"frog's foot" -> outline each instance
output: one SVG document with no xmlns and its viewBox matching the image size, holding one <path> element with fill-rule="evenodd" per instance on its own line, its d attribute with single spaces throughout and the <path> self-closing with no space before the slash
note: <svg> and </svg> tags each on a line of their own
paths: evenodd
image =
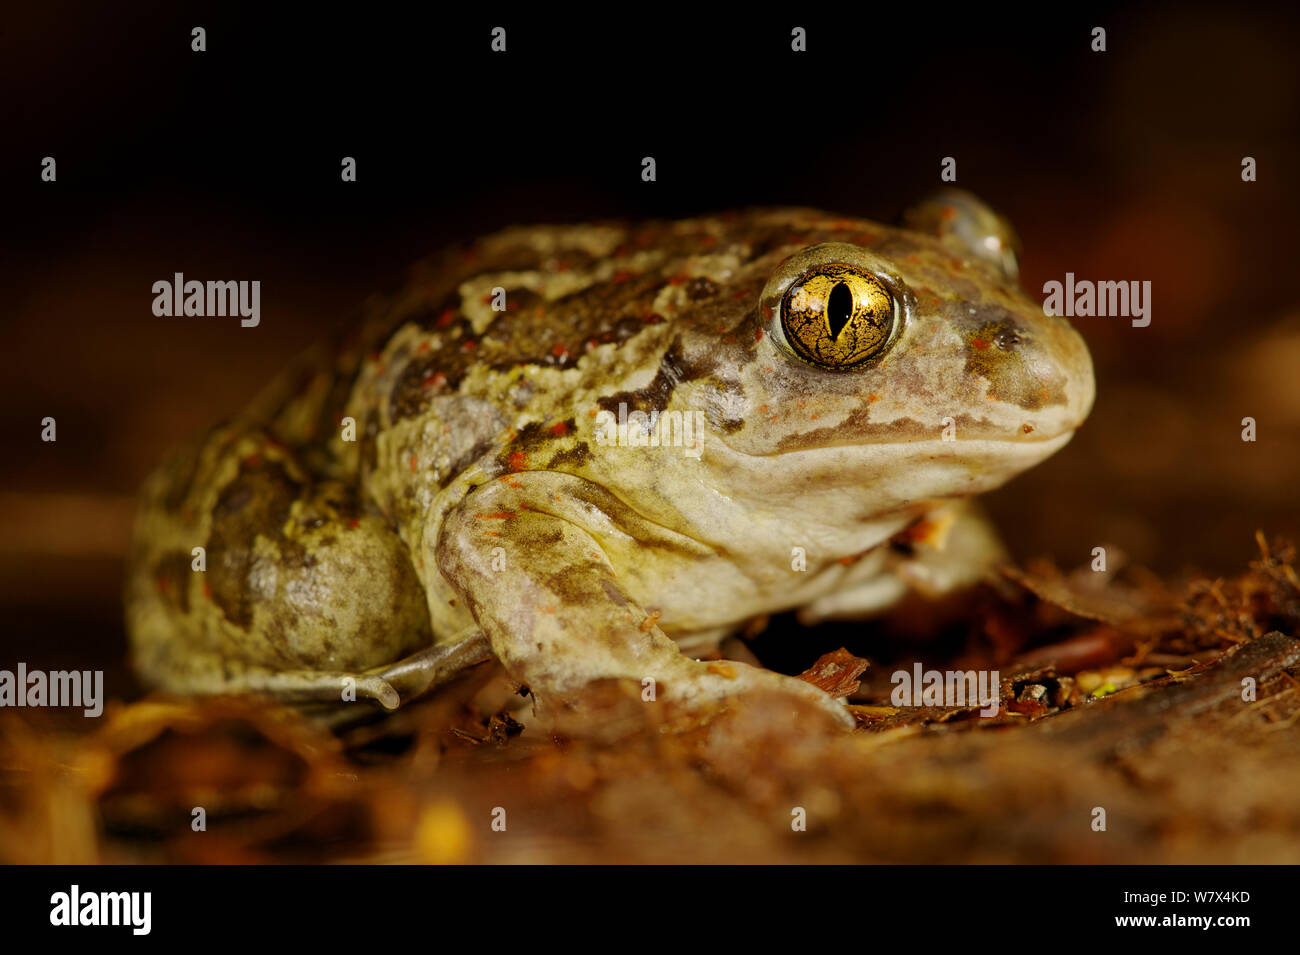
<svg viewBox="0 0 1300 955">
<path fill-rule="evenodd" d="M 655 688 L 653 697 L 700 705 L 751 690 L 770 690 L 813 703 L 847 727 L 854 721 L 839 701 L 804 681 L 738 663 L 707 663 L 687 658 L 657 624 L 658 616 L 642 607 L 623 587 L 601 540 L 632 539 L 689 562 L 701 547 L 644 521 L 598 487 L 573 476 L 552 472 L 526 472 L 480 487 L 445 518 L 436 541 L 426 541 L 426 552 L 464 599 L 507 671 L 530 688 L 544 706 L 549 698 L 558 701 L 595 680 L 626 677 Z"/>
<path fill-rule="evenodd" d="M 175 661 L 159 683 L 164 687 L 184 687 L 184 692 L 202 695 L 247 693 L 264 695 L 290 704 L 345 703 L 370 700 L 389 711 L 453 679 L 466 669 L 490 658 L 491 649 L 482 633 L 475 629 L 458 636 L 456 640 L 426 648 L 393 663 L 361 671 L 296 669 L 276 670 L 258 666 L 239 666 L 228 659 L 223 661 L 192 656 L 186 658 L 183 672 L 175 672 Z"/>
<path fill-rule="evenodd" d="M 367 672 L 297 668 L 280 670 L 240 663 L 229 658 L 222 659 L 210 654 L 192 653 L 181 659 L 142 661 L 137 653 L 134 663 L 137 669 L 148 674 L 150 685 L 162 690 L 196 695 L 253 694 L 268 696 L 285 703 L 339 703 L 351 700 L 372 700 L 386 709 L 396 708 L 402 700 L 397 688 L 379 672 Z"/>
<path fill-rule="evenodd" d="M 378 679 L 396 692 L 403 703 L 449 682 L 465 670 L 492 657 L 492 649 L 486 637 L 478 628 L 471 628 L 451 641 L 426 648 L 394 663 L 367 672 L 366 677 Z M 394 708 L 383 703 L 389 709 Z"/>
<path fill-rule="evenodd" d="M 798 619 L 807 626 L 830 620 L 857 619 L 881 614 L 913 594 L 932 602 L 957 595 L 995 577 L 994 568 L 1008 559 L 991 523 L 973 500 L 946 501 L 896 537 L 891 544 L 879 548 L 852 566 L 838 586 L 799 610 Z"/>
</svg>

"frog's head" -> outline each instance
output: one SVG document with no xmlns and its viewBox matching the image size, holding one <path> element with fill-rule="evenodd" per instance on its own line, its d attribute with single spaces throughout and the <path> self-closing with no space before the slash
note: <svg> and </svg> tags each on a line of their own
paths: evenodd
<svg viewBox="0 0 1300 955">
<path fill-rule="evenodd" d="M 1088 414 L 1095 394 L 1090 356 L 1079 334 L 1062 318 L 1049 316 L 1018 288 L 1014 237 L 1005 222 L 964 192 L 939 197 L 907 220 L 915 228 L 892 230 L 866 223 L 856 232 L 839 229 L 860 241 L 831 241 L 803 246 L 772 267 L 758 302 L 738 329 L 737 339 L 752 343 L 747 361 L 737 362 L 728 388 L 715 394 L 709 416 L 733 468 L 764 476 L 761 494 L 784 496 L 792 506 L 824 489 L 862 517 L 926 500 L 974 494 L 996 487 L 1063 447 Z M 761 462 L 761 469 L 742 467 L 745 461 Z M 717 401 L 730 405 L 719 415 Z"/>
</svg>

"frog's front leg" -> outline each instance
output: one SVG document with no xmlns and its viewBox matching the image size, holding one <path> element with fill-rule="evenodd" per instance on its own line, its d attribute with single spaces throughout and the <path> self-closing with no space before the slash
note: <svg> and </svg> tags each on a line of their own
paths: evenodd
<svg viewBox="0 0 1300 955">
<path fill-rule="evenodd" d="M 618 567 L 610 556 L 642 546 L 666 561 L 691 561 L 703 546 L 642 519 L 596 485 L 579 478 L 555 472 L 525 472 L 494 481 L 473 491 L 445 518 L 435 540 L 426 540 L 442 573 L 465 602 L 507 671 L 530 689 L 543 705 L 551 705 L 596 679 L 613 678 L 655 681 L 657 698 L 699 704 L 749 690 L 766 689 L 804 699 L 832 714 L 843 725 L 852 725 L 852 718 L 838 701 L 804 681 L 739 663 L 709 664 L 686 658 L 657 623 L 658 615 L 630 595 L 631 574 L 644 572 L 633 565 Z M 636 588 L 645 593 L 647 583 L 642 576 Z"/>
<path fill-rule="evenodd" d="M 977 504 L 967 499 L 942 503 L 893 539 L 853 564 L 836 587 L 799 610 L 799 620 L 806 625 L 837 619 L 858 619 L 882 613 L 912 593 L 933 601 L 967 590 L 990 577 L 995 567 L 1008 559 L 994 528 Z"/>
</svg>

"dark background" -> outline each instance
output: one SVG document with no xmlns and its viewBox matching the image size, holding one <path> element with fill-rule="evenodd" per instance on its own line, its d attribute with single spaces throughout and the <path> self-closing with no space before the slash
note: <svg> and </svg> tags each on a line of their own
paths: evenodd
<svg viewBox="0 0 1300 955">
<path fill-rule="evenodd" d="M 1115 317 L 1076 320 L 1096 363 L 1098 398 L 1092 418 L 1066 450 L 988 499 L 1013 553 L 1078 565 L 1101 543 L 1159 571 L 1236 572 L 1255 551 L 1253 532 L 1300 532 L 1300 308 L 1295 265 L 1300 84 L 1296 14 L 1241 6 L 1000 13 L 991 4 L 956 14 L 926 5 L 884 15 L 868 4 L 810 16 L 738 8 L 728 17 L 654 4 L 524 13 L 307 12 L 280 20 L 232 4 L 188 13 L 162 3 L 98 9 L 52 6 L 6 13 L 0 40 L 0 316 L 0 610 L 4 610 L 2 666 L 88 665 L 87 647 L 106 664 L 123 656 L 120 585 L 134 490 L 168 445 L 239 407 L 298 350 L 350 315 L 368 294 L 397 286 L 408 264 L 445 243 L 517 222 L 698 214 L 750 204 L 805 204 L 886 221 L 938 184 L 940 158 L 956 157 L 959 182 L 1008 214 L 1024 240 L 1023 281 L 1034 297 L 1046 279 L 1151 280 L 1154 320 L 1143 330 Z M 262 281 L 262 325 L 244 330 L 235 319 L 154 318 L 150 285 L 180 270 L 195 277 Z M 809 29 L 809 53 L 789 52 L 791 26 Z M 489 52 L 492 26 L 508 28 L 508 54 Z M 342 156 L 357 157 L 359 182 L 339 182 Z M 39 420 L 57 417 L 59 442 L 41 443 Z M 1090 29 L 1107 27 L 1108 53 L 1090 52 Z M 190 52 L 192 26 L 207 27 L 207 53 Z M 57 159 L 58 183 L 39 181 L 44 155 Z M 657 158 L 658 182 L 641 182 L 640 159 Z M 1244 155 L 1258 160 L 1258 182 L 1240 181 Z M 1259 441 L 1243 444 L 1240 420 L 1259 421 Z"/>
</svg>

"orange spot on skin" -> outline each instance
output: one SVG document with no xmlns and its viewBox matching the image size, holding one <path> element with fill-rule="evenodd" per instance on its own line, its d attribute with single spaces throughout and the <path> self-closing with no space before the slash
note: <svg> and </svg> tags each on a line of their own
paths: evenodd
<svg viewBox="0 0 1300 955">
<path fill-rule="evenodd" d="M 212 597 L 212 592 L 209 584 L 205 579 L 203 586 L 203 593 L 204 597 L 210 600 Z"/>
<path fill-rule="evenodd" d="M 526 455 L 521 451 L 514 451 L 509 456 L 509 466 L 514 471 L 521 471 L 525 469 L 526 465 Z"/>
<path fill-rule="evenodd" d="M 558 357 L 563 357 L 567 355 L 568 351 L 565 345 L 557 343 L 551 350 L 552 354 Z"/>
<path fill-rule="evenodd" d="M 550 427 L 549 432 L 554 436 L 561 437 L 568 434 L 568 426 L 566 422 L 560 422 Z"/>
<path fill-rule="evenodd" d="M 755 342 L 761 341 L 763 337 L 764 332 L 762 328 L 757 328 L 755 334 Z"/>
<path fill-rule="evenodd" d="M 898 533 L 891 540 L 899 542 L 926 544 L 936 547 L 942 547 L 955 518 L 953 514 L 945 511 L 934 517 L 921 518 Z"/>
<path fill-rule="evenodd" d="M 417 473 L 418 459 L 417 455 L 413 453 L 410 456 L 409 461 L 409 465 L 411 473 Z"/>
<path fill-rule="evenodd" d="M 444 386 L 446 382 L 446 378 L 445 374 L 441 372 L 425 377 L 422 381 L 422 388 L 431 388 Z"/>
<path fill-rule="evenodd" d="M 647 633 L 654 628 L 662 615 L 661 611 L 654 611 L 649 613 L 639 626 L 641 632 Z"/>
<path fill-rule="evenodd" d="M 633 276 L 633 272 L 626 270 L 618 270 L 612 277 L 612 281 L 619 283 L 626 281 Z"/>
<path fill-rule="evenodd" d="M 973 347 L 977 350 L 984 351 L 990 347 L 990 342 L 982 338 L 973 338 L 971 342 Z"/>
<path fill-rule="evenodd" d="M 250 467 L 256 467 L 260 464 L 262 459 L 260 454 L 255 453 L 244 459 L 243 464 Z"/>
<path fill-rule="evenodd" d="M 475 350 L 477 346 L 477 342 L 473 340 L 466 340 L 463 344 L 462 348 L 466 351 L 471 351 Z"/>
<path fill-rule="evenodd" d="M 418 347 L 417 352 L 422 354 L 428 352 L 431 344 L 427 341 L 422 341 Z"/>
<path fill-rule="evenodd" d="M 1027 423 L 1022 426 L 1023 433 L 1028 434 L 1032 433 L 1035 430 L 1033 425 Z"/>
<path fill-rule="evenodd" d="M 484 534 L 486 536 L 501 537 L 500 533 L 495 531 L 485 531 Z"/>
<path fill-rule="evenodd" d="M 349 519 L 348 525 L 351 529 L 355 529 L 359 528 L 360 524 L 359 519 Z"/>
<path fill-rule="evenodd" d="M 769 417 L 769 422 L 774 423 L 778 421 L 780 416 L 775 414 Z"/>
<path fill-rule="evenodd" d="M 442 313 L 436 321 L 436 327 L 443 328 L 447 328 L 454 320 L 456 312 L 452 309 L 448 308 Z"/>
<path fill-rule="evenodd" d="M 769 410 L 769 406 L 766 404 L 762 404 L 758 410 L 762 413 L 766 414 Z"/>
<path fill-rule="evenodd" d="M 735 679 L 737 675 L 736 670 L 731 666 L 724 662 L 712 662 L 707 665 L 708 672 L 718 675 L 730 680 Z"/>
<path fill-rule="evenodd" d="M 595 408 L 591 408 L 588 412 L 588 417 L 594 418 L 599 413 L 599 409 Z"/>
<path fill-rule="evenodd" d="M 555 607 L 552 605 L 545 605 L 540 608 L 543 613 L 550 615 L 554 615 L 556 611 Z"/>
<path fill-rule="evenodd" d="M 516 513 L 511 511 L 503 511 L 484 514 L 475 514 L 476 519 L 497 519 L 501 520 L 508 519 L 512 519 L 516 517 Z"/>
<path fill-rule="evenodd" d="M 946 205 L 941 208 L 941 216 L 944 221 L 950 221 L 957 217 L 957 210 L 954 206 Z"/>
</svg>

